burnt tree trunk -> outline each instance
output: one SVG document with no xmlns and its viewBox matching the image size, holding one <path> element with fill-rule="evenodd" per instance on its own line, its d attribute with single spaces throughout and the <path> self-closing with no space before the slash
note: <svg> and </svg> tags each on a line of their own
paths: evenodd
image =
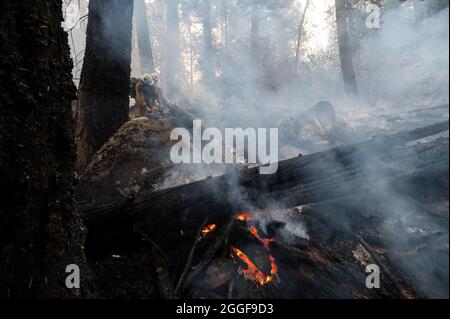
<svg viewBox="0 0 450 319">
<path fill-rule="evenodd" d="M 344 0 L 335 0 L 336 16 L 336 22 L 338 39 L 339 53 L 341 64 L 342 73 L 345 91 L 349 95 L 357 97 L 359 94 L 354 67 L 352 53 L 352 48 L 349 35 L 348 26 L 348 10 L 346 6 L 348 1 Z"/>
<path fill-rule="evenodd" d="M 176 91 L 176 76 L 178 71 L 179 63 L 179 19 L 178 10 L 179 0 L 167 0 L 166 17 L 166 50 L 165 81 L 166 95 L 168 98 L 172 98 Z"/>
<path fill-rule="evenodd" d="M 141 73 L 153 73 L 155 69 L 154 64 L 153 53 L 151 45 L 148 20 L 145 0 L 135 0 L 135 10 L 134 10 L 136 18 L 137 36 L 138 48 L 139 52 Z"/>
<path fill-rule="evenodd" d="M 0 192 L 3 196 L 0 206 L 0 298 L 65 298 L 86 296 L 88 276 L 84 255 L 84 227 L 73 200 L 74 165 L 73 124 L 70 103 L 75 97 L 76 90 L 71 76 L 72 62 L 70 58 L 67 34 L 61 29 L 62 15 L 61 1 L 32 0 L 16 1 L 4 0 L 1 5 L 0 16 L 0 88 L 0 176 Z M 81 289 L 66 289 L 66 268 L 68 264 L 77 264 L 81 271 Z"/>
<path fill-rule="evenodd" d="M 79 172 L 86 167 L 91 157 L 129 118 L 129 87 L 130 83 L 133 0 L 91 0 L 89 4 L 89 18 L 87 32 L 86 49 L 78 96 L 79 100 L 76 113 L 76 136 L 77 158 L 76 167 Z"/>
<path fill-rule="evenodd" d="M 204 42 L 203 65 L 204 78 L 205 82 L 206 83 L 211 86 L 215 78 L 214 63 L 213 40 L 212 36 L 211 13 L 211 0 L 203 0 L 202 13 L 203 32 Z"/>
</svg>

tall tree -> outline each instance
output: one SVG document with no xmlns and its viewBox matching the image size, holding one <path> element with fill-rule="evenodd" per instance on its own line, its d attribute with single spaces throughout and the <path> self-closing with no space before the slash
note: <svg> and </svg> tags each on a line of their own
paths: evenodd
<svg viewBox="0 0 450 319">
<path fill-rule="evenodd" d="M 81 171 L 88 164 L 91 157 L 129 118 L 129 92 L 131 65 L 132 21 L 133 9 L 133 0 L 90 0 L 89 5 L 89 12 L 86 43 L 86 48 L 78 95 L 78 102 L 76 114 L 77 171 Z"/>
<path fill-rule="evenodd" d="M 190 63 L 189 71 L 190 87 L 193 88 L 194 86 L 194 50 L 192 24 L 190 17 L 188 18 L 189 46 L 189 65 Z"/>
<path fill-rule="evenodd" d="M 150 73 L 154 72 L 155 68 L 154 64 L 153 53 L 150 38 L 149 27 L 146 7 L 145 0 L 135 0 L 135 10 L 137 38 L 138 46 L 140 61 L 141 73 Z"/>
<path fill-rule="evenodd" d="M 295 55 L 295 70 L 298 70 L 299 58 L 300 52 L 300 48 L 302 35 L 304 24 L 305 19 L 308 8 L 311 2 L 311 0 L 306 0 L 306 3 L 301 17 L 299 22 L 297 34 L 296 54 Z"/>
<path fill-rule="evenodd" d="M 166 15 L 166 52 L 165 73 L 165 83 L 166 93 L 167 97 L 172 98 L 176 90 L 176 76 L 178 72 L 179 66 L 179 55 L 180 51 L 179 36 L 179 12 L 178 8 L 179 4 L 179 0 L 167 0 Z"/>
<path fill-rule="evenodd" d="M 67 35 L 61 28 L 62 14 L 61 1 L 34 0 L 4 0 L 1 5 L 0 18 L 0 96 L 0 192 L 3 198 L 0 203 L 0 298 L 59 298 L 82 297 L 86 292 L 87 269 L 83 249 L 83 225 L 73 201 L 74 161 L 73 126 L 71 100 L 75 99 L 75 87 L 72 81 L 70 54 Z M 81 271 L 81 290 L 67 288 L 65 284 L 67 264 L 77 264 Z"/>
<path fill-rule="evenodd" d="M 228 33 L 229 31 L 229 10 L 230 12 L 228 1 L 222 1 L 222 11 L 221 9 L 222 17 L 222 33 L 224 40 L 223 49 L 226 53 L 228 51 L 229 41 Z"/>
<path fill-rule="evenodd" d="M 203 0 L 202 9 L 202 18 L 203 30 L 204 46 L 203 61 L 202 65 L 203 69 L 205 82 L 209 84 L 209 85 L 213 84 L 215 77 L 214 54 L 213 39 L 212 34 L 211 11 L 211 0 Z"/>
<path fill-rule="evenodd" d="M 348 15 L 347 0 L 335 0 L 336 18 L 337 31 L 339 51 L 344 87 L 347 94 L 353 96 L 358 96 L 358 87 L 354 67 L 352 53 L 352 48 L 349 35 L 348 26 Z"/>
<path fill-rule="evenodd" d="M 252 63 L 255 67 L 259 67 L 260 53 L 260 24 L 259 9 L 258 5 L 255 1 L 251 6 L 251 28 L 250 41 L 251 59 Z"/>
</svg>

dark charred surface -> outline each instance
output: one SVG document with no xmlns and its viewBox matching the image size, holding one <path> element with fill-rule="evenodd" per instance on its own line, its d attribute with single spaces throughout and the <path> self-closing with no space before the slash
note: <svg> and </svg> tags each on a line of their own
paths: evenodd
<svg viewBox="0 0 450 319">
<path fill-rule="evenodd" d="M 0 113 L 0 191 L 3 196 L 0 207 L 0 298 L 65 298 L 86 296 L 91 285 L 84 258 L 83 245 L 86 230 L 77 211 L 73 197 L 74 166 L 73 125 L 70 104 L 76 96 L 71 74 L 72 64 L 70 59 L 67 35 L 61 28 L 62 16 L 60 1 L 2 1 L 0 13 Z M 83 276 L 83 290 L 70 290 L 65 287 L 66 267 L 70 264 L 80 265 Z"/>
<path fill-rule="evenodd" d="M 165 236 L 170 238 L 179 236 L 180 232 L 195 229 L 207 217 L 214 216 L 216 224 L 223 225 L 231 212 L 239 212 L 253 207 L 266 208 L 270 207 L 271 203 L 278 202 L 278 207 L 288 208 L 310 203 L 322 201 L 376 188 L 381 177 L 387 182 L 393 182 L 405 175 L 412 175 L 431 170 L 445 169 L 448 164 L 448 139 L 440 139 L 429 143 L 402 147 L 394 147 L 405 143 L 404 136 L 414 139 L 417 131 L 412 131 L 355 145 L 342 147 L 303 157 L 280 162 L 278 173 L 271 175 L 260 175 L 256 169 L 236 171 L 232 174 L 204 180 L 156 192 L 146 192 L 129 201 L 124 200 L 97 207 L 85 206 L 85 222 L 93 229 L 108 222 L 121 221 L 117 224 L 138 222 L 150 232 L 155 225 L 166 231 Z M 437 125 L 439 131 L 448 128 L 448 122 Z M 396 170 L 395 165 L 401 166 L 402 170 Z"/>
<path fill-rule="evenodd" d="M 415 298 L 427 296 L 445 296 L 448 287 L 446 278 L 448 266 L 448 230 L 444 230 L 448 222 L 448 188 L 445 184 L 448 179 L 448 152 L 440 147 L 448 143 L 446 139 L 439 139 L 432 142 L 402 147 L 404 135 L 412 139 L 422 136 L 421 129 L 389 138 L 381 138 L 356 146 L 349 146 L 280 163 L 280 173 L 267 179 L 251 171 L 235 181 L 245 182 L 241 188 L 225 177 L 212 178 L 176 188 L 150 194 L 144 200 L 137 198 L 125 204 L 106 206 L 95 213 L 116 212 L 99 223 L 89 218 L 91 227 L 87 244 L 89 255 L 95 263 L 108 263 L 114 249 L 124 249 L 125 254 L 142 249 L 148 239 L 158 247 L 167 261 L 167 266 L 160 269 L 167 276 L 154 281 L 155 287 L 174 287 L 184 272 L 190 251 L 194 248 L 193 259 L 187 267 L 187 275 L 176 296 L 192 298 Z M 291 200 L 305 199 L 305 206 L 278 212 L 263 206 L 271 201 L 260 196 L 265 192 L 281 194 L 282 187 L 306 191 L 292 192 L 287 195 Z M 256 267 L 266 276 L 271 274 L 270 255 L 275 259 L 278 270 L 271 280 L 263 285 L 245 276 L 243 270 L 249 268 L 231 247 L 243 251 Z M 355 165 L 370 145 L 373 164 L 392 174 L 390 183 L 379 185 L 373 175 L 367 174 L 369 165 Z M 378 264 L 381 270 L 381 289 L 367 289 L 365 285 L 366 274 L 365 267 L 369 264 Z M 252 198 L 261 200 L 253 203 L 263 208 L 258 213 L 258 218 L 245 222 L 231 221 L 239 212 L 254 209 L 247 201 Z M 216 224 L 217 229 L 198 242 L 194 240 L 201 224 Z M 392 179 L 397 173 L 389 169 L 393 159 L 399 159 L 404 167 L 417 167 Z M 342 175 L 347 167 L 350 171 L 347 186 L 339 189 L 332 174 Z M 286 236 L 286 229 L 293 225 L 304 225 L 307 235 Z M 367 182 L 363 187 L 347 187 L 355 174 Z M 256 238 L 250 231 L 250 227 L 256 227 L 260 238 Z M 271 239 L 268 249 L 261 243 L 261 239 Z M 323 189 L 317 187 L 328 180 L 334 181 Z M 287 207 L 292 201 L 278 201 L 278 210 L 281 203 Z M 428 159 L 436 164 L 428 167 Z M 259 224 L 260 219 L 266 221 L 265 226 Z M 252 176 L 263 183 L 252 181 Z M 230 203 L 230 198 L 241 199 Z M 302 187 L 302 183 L 314 185 Z"/>
<path fill-rule="evenodd" d="M 100 298 L 115 299 L 141 299 L 158 298 L 158 293 L 156 284 L 155 273 L 158 270 L 153 267 L 151 260 L 151 250 L 144 246 L 132 252 L 118 250 L 105 257 L 102 261 L 94 262 L 90 263 L 92 271 L 95 275 L 95 281 L 98 293 Z"/>
</svg>

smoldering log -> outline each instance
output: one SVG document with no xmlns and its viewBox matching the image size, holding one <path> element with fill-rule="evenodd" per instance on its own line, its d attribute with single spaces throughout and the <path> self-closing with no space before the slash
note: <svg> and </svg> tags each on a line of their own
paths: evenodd
<svg viewBox="0 0 450 319">
<path fill-rule="evenodd" d="M 448 138 L 441 138 L 431 142 L 405 145 L 409 142 L 448 131 L 449 121 L 426 127 L 389 136 L 377 137 L 371 140 L 354 145 L 340 147 L 330 150 L 281 162 L 277 173 L 270 175 L 260 175 L 257 169 L 237 171 L 234 176 L 227 175 L 208 179 L 162 191 L 145 193 L 130 201 L 115 202 L 101 207 L 82 207 L 90 235 L 90 242 L 111 236 L 123 235 L 130 224 L 139 223 L 142 228 L 158 237 L 162 236 L 166 239 L 178 237 L 181 230 L 189 232 L 196 229 L 208 215 L 210 221 L 220 225 L 226 222 L 231 215 L 243 210 L 268 207 L 276 200 L 278 208 L 287 208 L 340 197 L 374 188 L 381 179 L 385 184 L 401 177 L 414 175 L 424 171 L 448 170 L 449 159 L 448 148 Z M 164 228 L 164 232 L 157 231 Z"/>
<path fill-rule="evenodd" d="M 269 260 L 270 253 L 258 239 L 248 231 L 247 227 L 239 226 L 234 228 L 230 234 L 230 238 L 229 242 L 231 246 L 237 248 L 247 255 L 254 263 L 257 268 L 267 275 L 270 275 L 271 267 L 270 258 Z"/>
</svg>

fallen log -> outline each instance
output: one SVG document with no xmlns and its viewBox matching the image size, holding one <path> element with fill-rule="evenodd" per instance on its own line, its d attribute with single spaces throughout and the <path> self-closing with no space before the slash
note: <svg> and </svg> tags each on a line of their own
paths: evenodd
<svg viewBox="0 0 450 319">
<path fill-rule="evenodd" d="M 88 244 L 107 236 L 116 236 L 122 234 L 134 223 L 139 223 L 141 228 L 147 232 L 168 240 L 180 236 L 180 231 L 186 236 L 195 236 L 195 231 L 207 216 L 211 222 L 222 225 L 233 215 L 242 210 L 273 207 L 286 208 L 327 200 L 374 188 L 380 183 L 388 183 L 400 177 L 413 175 L 428 170 L 449 170 L 448 138 L 443 138 L 427 143 L 405 146 L 409 142 L 440 133 L 448 129 L 449 123 L 447 121 L 427 127 L 389 136 L 377 137 L 369 141 L 354 145 L 346 146 L 302 157 L 280 162 L 278 172 L 272 175 L 258 175 L 258 169 L 238 170 L 232 174 L 208 179 L 162 191 L 145 193 L 132 200 L 113 203 L 99 207 L 81 207 L 89 230 Z"/>
</svg>

